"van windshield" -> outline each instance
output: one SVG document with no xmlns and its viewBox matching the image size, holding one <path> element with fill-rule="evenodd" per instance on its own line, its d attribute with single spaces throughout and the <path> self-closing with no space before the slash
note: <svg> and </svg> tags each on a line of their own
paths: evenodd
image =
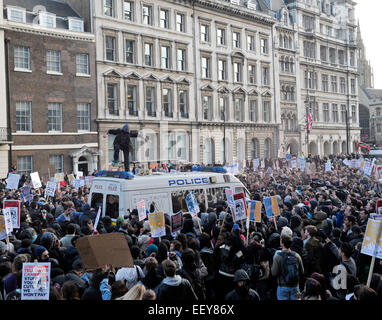
<svg viewBox="0 0 382 320">
<path fill-rule="evenodd" d="M 106 208 L 105 215 L 109 216 L 114 219 L 117 219 L 119 216 L 119 196 L 117 195 L 107 195 L 106 200 Z"/>
<path fill-rule="evenodd" d="M 180 211 L 187 212 L 188 212 L 188 210 L 186 202 L 186 197 L 190 190 L 180 190 L 171 193 L 173 212 L 174 213 L 176 213 Z M 202 189 L 194 189 L 196 190 L 191 190 L 194 194 L 199 206 L 200 207 L 198 208 L 205 207 L 205 199 L 204 190 Z"/>
</svg>

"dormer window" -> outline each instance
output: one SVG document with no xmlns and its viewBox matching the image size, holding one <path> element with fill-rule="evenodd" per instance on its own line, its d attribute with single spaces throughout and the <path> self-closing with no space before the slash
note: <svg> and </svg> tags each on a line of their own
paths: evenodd
<svg viewBox="0 0 382 320">
<path fill-rule="evenodd" d="M 56 28 L 56 15 L 51 13 L 45 12 L 39 12 L 39 24 L 44 27 L 49 28 Z"/>
<path fill-rule="evenodd" d="M 9 21 L 19 22 L 22 23 L 26 23 L 26 10 L 23 8 L 13 7 L 9 6 L 8 8 L 7 6 L 7 17 Z"/>
<path fill-rule="evenodd" d="M 84 24 L 83 20 L 76 18 L 70 18 L 72 17 L 68 18 L 68 27 L 70 31 L 79 32 L 84 32 Z"/>
</svg>

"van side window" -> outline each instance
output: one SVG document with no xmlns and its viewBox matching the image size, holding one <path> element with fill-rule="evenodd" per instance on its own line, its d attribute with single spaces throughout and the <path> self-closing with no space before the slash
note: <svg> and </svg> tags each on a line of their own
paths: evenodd
<svg viewBox="0 0 382 320">
<path fill-rule="evenodd" d="M 206 188 L 207 196 L 208 207 L 211 207 L 219 201 L 225 201 L 226 199 L 225 192 L 225 188 L 229 188 L 227 185 L 227 187 L 213 188 Z"/>
<path fill-rule="evenodd" d="M 187 205 L 185 200 L 187 195 L 190 191 L 190 190 L 179 190 L 171 193 L 172 203 L 173 213 L 176 213 L 180 211 L 187 212 L 188 212 L 188 210 Z M 205 198 L 203 189 L 194 189 L 196 190 L 191 190 L 192 192 L 193 191 L 199 205 L 203 203 L 204 205 Z"/>
<path fill-rule="evenodd" d="M 103 202 L 103 194 L 101 193 L 92 193 L 91 204 L 91 208 L 94 208 L 97 213 L 100 206 L 102 210 Z"/>
<path fill-rule="evenodd" d="M 110 218 L 117 219 L 119 216 L 119 196 L 117 195 L 107 195 L 106 200 L 106 208 L 105 215 L 110 216 Z"/>
</svg>

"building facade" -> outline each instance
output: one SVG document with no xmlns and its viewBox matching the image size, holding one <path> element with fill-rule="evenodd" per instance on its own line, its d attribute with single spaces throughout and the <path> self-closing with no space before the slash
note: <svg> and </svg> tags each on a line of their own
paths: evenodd
<svg viewBox="0 0 382 320">
<path fill-rule="evenodd" d="M 11 153 L 12 165 L 16 165 L 19 173 L 28 173 L 37 171 L 46 182 L 56 172 L 72 172 L 82 171 L 86 174 L 98 168 L 98 133 L 96 116 L 95 36 L 89 32 L 81 16 L 68 4 L 49 0 L 32 0 L 27 2 L 15 0 L 3 0 L 4 15 L 1 31 L 8 42 L 7 52 L 9 72 L 9 111 L 10 121 L 7 125 L 12 135 Z"/>
</svg>

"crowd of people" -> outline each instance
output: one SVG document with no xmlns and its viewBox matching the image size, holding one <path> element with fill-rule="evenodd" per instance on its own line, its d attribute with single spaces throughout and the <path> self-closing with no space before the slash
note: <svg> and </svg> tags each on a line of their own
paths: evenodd
<svg viewBox="0 0 382 320">
<path fill-rule="evenodd" d="M 332 168 L 330 172 L 325 171 L 325 160 L 318 157 L 310 159 L 315 167 L 310 171 L 291 169 L 287 161 L 279 159 L 278 167 L 270 173 L 267 168 L 273 165 L 271 161 L 255 170 L 251 163 L 237 176 L 251 193 L 251 200 L 261 201 L 268 196 L 277 196 L 280 212 L 278 217 L 268 218 L 263 207 L 261 223 L 249 223 L 248 230 L 245 222 L 235 222 L 225 199 L 220 199 L 206 207 L 200 203 L 200 213 L 194 218 L 188 213 L 183 214 L 183 229 L 175 235 L 171 233 L 170 216 L 165 212 L 166 236 L 159 238 L 151 238 L 149 221 L 139 221 L 137 209 L 133 209 L 126 215 L 118 218 L 115 224 L 108 215 L 100 219 L 96 231 L 94 225 L 97 213 L 89 204 L 89 187 L 81 187 L 77 190 L 69 185 L 60 188 L 53 197 L 44 198 L 44 187 L 34 190 L 33 201 L 25 202 L 21 195 L 21 187 L 28 183 L 28 179 L 21 180 L 18 190 L 8 190 L 5 183 L 0 184 L 0 207 L 5 199 L 21 199 L 21 225 L 9 238 L 9 243 L 0 240 L 0 299 L 17 301 L 21 298 L 22 264 L 28 262 L 51 262 L 50 300 L 100 300 L 216 301 L 255 300 L 261 301 L 278 300 L 373 300 L 382 298 L 382 261 L 376 258 L 370 284 L 366 285 L 372 258 L 360 253 L 368 219 L 376 210 L 376 201 L 381 198 L 379 180 L 373 175 L 366 177 L 357 169 L 351 169 L 343 163 L 345 156 L 331 157 Z M 129 246 L 134 262 L 134 267 L 115 268 L 109 264 L 96 270 L 89 271 L 84 268 L 75 242 L 81 237 L 112 232 L 122 232 Z M 340 265 L 346 269 L 346 286 L 337 286 L 333 284 L 336 278 L 335 267 Z M 178 168 L 185 172 L 188 167 Z"/>
</svg>

